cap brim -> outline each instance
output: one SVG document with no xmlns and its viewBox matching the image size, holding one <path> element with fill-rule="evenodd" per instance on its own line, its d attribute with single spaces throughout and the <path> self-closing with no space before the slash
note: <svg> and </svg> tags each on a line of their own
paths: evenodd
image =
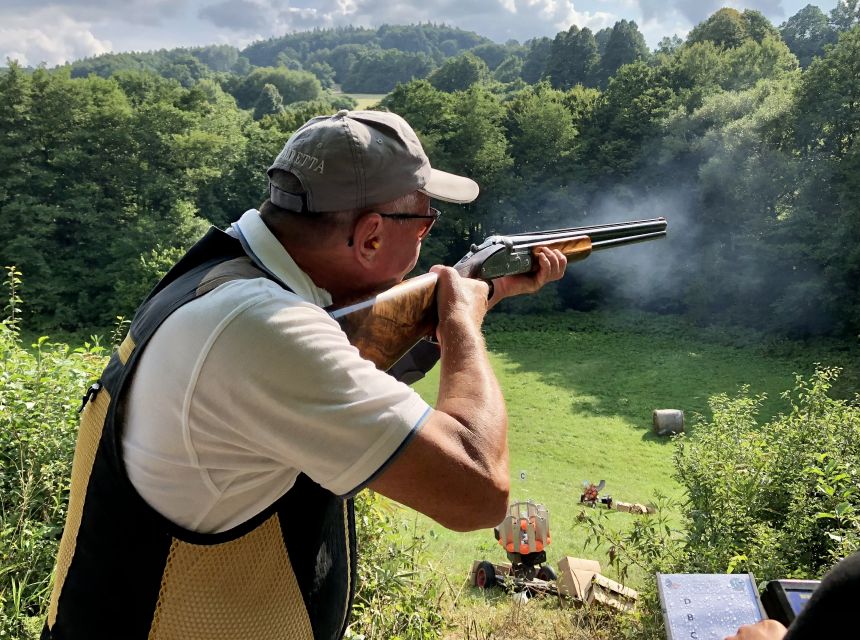
<svg viewBox="0 0 860 640">
<path fill-rule="evenodd" d="M 460 204 L 470 203 L 476 199 L 479 193 L 479 185 L 471 179 L 431 168 L 431 175 L 428 181 L 420 191 L 435 199 Z"/>
</svg>

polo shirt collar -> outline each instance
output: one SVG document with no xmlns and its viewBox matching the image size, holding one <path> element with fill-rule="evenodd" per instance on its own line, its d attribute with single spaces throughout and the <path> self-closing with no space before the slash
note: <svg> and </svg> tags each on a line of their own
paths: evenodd
<svg viewBox="0 0 860 640">
<path fill-rule="evenodd" d="M 332 298 L 328 291 L 315 285 L 311 279 L 295 262 L 283 246 L 272 233 L 261 219 L 259 210 L 251 209 L 244 213 L 238 221 L 233 223 L 228 233 L 239 238 L 255 263 L 288 287 L 301 298 L 322 307 L 326 307 L 332 305 Z"/>
</svg>

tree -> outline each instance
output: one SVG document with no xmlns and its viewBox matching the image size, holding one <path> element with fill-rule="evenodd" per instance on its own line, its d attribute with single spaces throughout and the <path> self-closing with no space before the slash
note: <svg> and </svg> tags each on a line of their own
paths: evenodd
<svg viewBox="0 0 860 640">
<path fill-rule="evenodd" d="M 208 68 L 194 56 L 189 53 L 185 53 L 175 57 L 171 63 L 163 66 L 160 71 L 161 77 L 176 79 L 183 87 L 190 88 L 199 81 L 204 78 L 209 77 L 210 73 Z"/>
<path fill-rule="evenodd" d="M 342 84 L 347 78 L 352 66 L 358 58 L 358 56 L 366 50 L 365 45 L 349 44 L 344 44 L 336 47 L 329 52 L 329 50 L 324 50 L 316 52 L 311 59 L 317 62 L 329 64 L 334 70 L 334 77 L 337 82 Z"/>
<path fill-rule="evenodd" d="M 692 44 L 710 41 L 720 47 L 738 47 L 749 37 L 746 21 L 740 12 L 731 8 L 723 8 L 711 15 L 708 19 L 694 27 L 687 36 L 687 43 Z"/>
<path fill-rule="evenodd" d="M 796 129 L 797 140 L 800 147 L 810 153 L 837 161 L 845 157 L 854 146 L 860 134 L 860 26 L 840 34 L 837 44 L 822 58 L 814 60 L 804 75 L 797 104 Z"/>
<path fill-rule="evenodd" d="M 726 50 L 721 53 L 727 72 L 721 85 L 723 89 L 735 90 L 750 88 L 763 79 L 775 79 L 797 70 L 797 61 L 786 45 L 780 38 L 768 36 L 765 40 L 760 43 L 750 38 L 737 48 Z"/>
<path fill-rule="evenodd" d="M 230 72 L 234 70 L 239 61 L 239 50 L 229 45 L 224 44 L 222 45 L 212 45 L 191 49 L 190 51 L 195 57 L 212 70 L 218 72 Z"/>
<path fill-rule="evenodd" d="M 490 71 L 494 71 L 508 56 L 510 52 L 508 47 L 494 43 L 484 43 L 470 49 L 469 52 L 483 60 L 486 64 Z"/>
<path fill-rule="evenodd" d="M 289 70 L 283 67 L 261 67 L 254 70 L 240 82 L 233 94 L 240 108 L 253 109 L 266 84 L 270 84 L 276 88 L 282 99 L 284 104 L 301 101 L 318 99 L 323 91 L 318 79 L 310 72 Z"/>
<path fill-rule="evenodd" d="M 286 51 L 282 51 L 277 55 L 274 67 L 282 67 L 290 70 L 297 71 L 303 70 L 303 66 L 300 60 L 297 59 L 294 54 L 292 54 Z"/>
<path fill-rule="evenodd" d="M 839 0 L 834 8 L 831 12 L 831 22 L 834 28 L 838 31 L 848 31 L 860 23 L 860 0 Z"/>
<path fill-rule="evenodd" d="M 544 75 L 550 82 L 554 88 L 563 89 L 568 89 L 578 84 L 589 86 L 593 85 L 599 61 L 596 41 L 592 32 L 587 28 L 581 30 L 573 24 L 566 32 L 559 32 L 553 40 Z"/>
<path fill-rule="evenodd" d="M 621 20 L 615 23 L 606 44 L 605 50 L 600 61 L 600 67 L 599 76 L 602 84 L 615 74 L 620 67 L 638 60 L 645 60 L 648 56 L 648 49 L 643 36 L 634 21 Z"/>
<path fill-rule="evenodd" d="M 400 85 L 382 100 L 382 106 L 404 117 L 419 133 L 426 134 L 446 131 L 453 126 L 453 99 L 450 94 L 438 90 L 426 80 L 416 80 L 409 83 Z"/>
<path fill-rule="evenodd" d="M 434 71 L 428 78 L 429 82 L 436 88 L 442 91 L 450 92 L 466 90 L 473 85 L 486 81 L 490 76 L 486 62 L 470 52 L 445 61 L 442 66 Z"/>
<path fill-rule="evenodd" d="M 508 150 L 508 144 L 502 124 L 505 110 L 498 98 L 482 85 L 476 83 L 466 91 L 454 94 L 452 129 L 446 134 L 445 143 L 449 169 L 473 177 L 481 186 L 486 200 L 492 201 L 491 194 L 501 186 L 499 182 L 504 181 L 513 162 Z M 464 216 L 463 220 L 470 230 L 466 237 L 475 237 L 489 220 L 480 216 L 474 219 Z"/>
<path fill-rule="evenodd" d="M 523 62 L 522 77 L 525 82 L 532 84 L 539 81 L 545 74 L 547 64 L 551 54 L 552 40 L 546 37 L 543 37 L 532 40 L 526 44 L 530 47 Z"/>
<path fill-rule="evenodd" d="M 582 131 L 583 139 L 581 162 L 587 167 L 591 177 L 608 180 L 627 175 L 642 161 L 641 150 L 645 142 L 657 134 L 660 120 L 664 117 L 668 109 L 671 93 L 659 80 L 658 71 L 639 61 L 625 66 L 610 80 L 606 90 L 600 97 L 586 130 Z"/>
<path fill-rule="evenodd" d="M 665 84 L 675 92 L 677 101 L 688 113 L 700 106 L 706 97 L 721 90 L 729 74 L 725 60 L 716 44 L 709 40 L 695 43 L 688 43 L 681 47 L 657 69 Z"/>
<path fill-rule="evenodd" d="M 314 74 L 320 82 L 323 88 L 327 89 L 331 89 L 335 83 L 334 79 L 335 75 L 334 69 L 326 62 L 321 62 L 315 61 L 307 64 L 305 68 L 309 72 Z"/>
<path fill-rule="evenodd" d="M 493 71 L 493 78 L 498 81 L 504 83 L 513 82 L 521 78 L 523 66 L 523 62 L 522 58 L 513 55 L 508 57 Z"/>
<path fill-rule="evenodd" d="M 394 89 L 397 84 L 408 82 L 413 79 L 426 77 L 432 68 L 432 62 L 426 54 L 418 53 L 402 52 L 394 49 L 366 49 L 357 54 L 356 58 L 350 69 L 348 76 L 340 82 L 346 92 L 386 93 Z"/>
<path fill-rule="evenodd" d="M 802 180 L 794 187 L 798 192 L 794 232 L 816 236 L 816 242 L 804 249 L 817 263 L 822 284 L 816 292 L 822 302 L 832 313 L 840 330 L 855 333 L 860 329 L 860 303 L 856 295 L 856 285 L 860 276 L 860 256 L 854 242 L 847 239 L 860 237 L 860 171 L 860 46 L 860 25 L 840 34 L 838 42 L 821 57 L 814 60 L 803 75 L 793 118 L 794 144 L 789 150 L 799 152 L 803 161 Z"/>
<path fill-rule="evenodd" d="M 516 173 L 525 178 L 548 175 L 558 170 L 573 152 L 577 133 L 571 112 L 566 108 L 563 92 L 553 89 L 544 81 L 536 85 L 528 88 L 513 98 L 508 107 L 508 132 Z"/>
<path fill-rule="evenodd" d="M 595 33 L 595 40 L 598 46 L 598 52 L 601 57 L 604 55 L 608 43 L 614 28 L 606 27 L 599 30 Z"/>
<path fill-rule="evenodd" d="M 254 120 L 258 120 L 267 115 L 274 115 L 283 111 L 283 99 L 275 86 L 271 84 L 265 84 L 254 106 L 253 113 Z"/>
<path fill-rule="evenodd" d="M 779 38 L 779 32 L 767 18 L 759 11 L 746 9 L 742 12 L 741 16 L 746 26 L 746 30 L 748 37 L 759 43 L 763 42 L 766 37 Z"/>
<path fill-rule="evenodd" d="M 780 26 L 780 35 L 793 54 L 797 57 L 802 68 L 808 67 L 813 58 L 823 55 L 825 46 L 832 44 L 836 41 L 836 31 L 831 25 L 826 15 L 817 6 L 807 5 Z"/>
<path fill-rule="evenodd" d="M 683 40 L 676 35 L 664 37 L 659 41 L 657 52 L 666 55 L 672 54 L 683 44 Z"/>
</svg>

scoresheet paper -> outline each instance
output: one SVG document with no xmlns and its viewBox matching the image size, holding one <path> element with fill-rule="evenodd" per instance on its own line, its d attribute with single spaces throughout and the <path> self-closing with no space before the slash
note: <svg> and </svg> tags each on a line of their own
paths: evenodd
<svg viewBox="0 0 860 640">
<path fill-rule="evenodd" d="M 657 573 L 658 588 L 667 634 L 669 640 L 723 640 L 727 636 L 734 635 L 740 626 L 757 622 L 765 617 L 752 574 L 663 574 Z"/>
</svg>

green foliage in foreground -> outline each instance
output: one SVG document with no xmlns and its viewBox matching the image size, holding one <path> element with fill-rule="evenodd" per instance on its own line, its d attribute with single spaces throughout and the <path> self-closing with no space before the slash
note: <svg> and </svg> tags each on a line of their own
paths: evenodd
<svg viewBox="0 0 860 640">
<path fill-rule="evenodd" d="M 18 638 L 35 637 L 50 593 L 50 577 L 57 547 L 65 520 L 72 458 L 78 423 L 77 411 L 82 393 L 88 382 L 96 378 L 105 363 L 106 351 L 95 342 L 75 349 L 40 338 L 32 345 L 22 344 L 18 320 L 17 271 L 7 271 L 7 284 L 12 291 L 7 319 L 0 323 L 0 638 Z"/>
<path fill-rule="evenodd" d="M 662 500 L 659 514 L 639 519 L 627 532 L 613 531 L 602 518 L 589 518 L 586 524 L 596 538 L 611 541 L 617 554 L 615 563 L 622 575 L 634 568 L 649 575 L 659 572 L 733 573 L 751 571 L 761 583 L 776 578 L 819 578 L 838 560 L 860 550 L 860 404 L 831 397 L 831 386 L 839 371 L 820 367 L 810 378 L 797 377 L 794 390 L 783 395 L 790 403 L 790 411 L 762 424 L 757 419 L 762 399 L 745 389 L 736 396 L 720 394 L 710 400 L 713 418 L 696 426 L 696 438 L 679 437 L 674 456 L 675 476 L 684 488 L 686 500 L 678 505 Z M 646 583 L 640 621 L 647 637 L 663 637 L 654 581 Z M 678 509 L 682 515 L 682 525 L 676 529 L 666 512 Z"/>
<path fill-rule="evenodd" d="M 359 581 L 353 608 L 353 618 L 345 636 L 346 640 L 433 640 L 439 637 L 444 622 L 440 606 L 443 593 L 437 581 L 420 573 L 418 568 L 425 563 L 426 539 L 413 528 L 411 536 L 402 537 L 403 523 L 396 508 L 390 502 L 370 491 L 364 491 L 356 497 L 356 525 L 359 537 Z"/>
</svg>

